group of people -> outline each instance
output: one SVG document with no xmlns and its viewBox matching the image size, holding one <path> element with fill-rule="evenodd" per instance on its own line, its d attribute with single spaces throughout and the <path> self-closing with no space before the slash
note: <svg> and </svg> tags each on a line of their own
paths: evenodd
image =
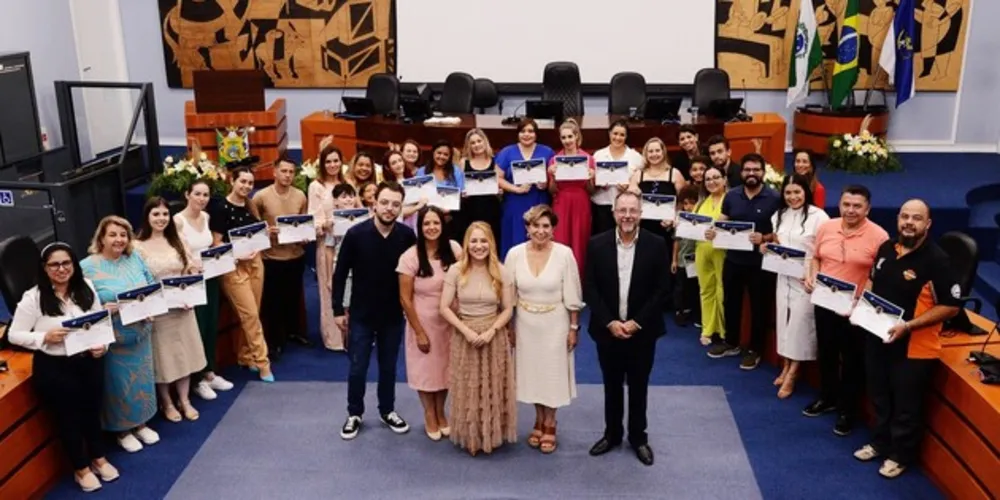
<svg viewBox="0 0 1000 500">
<path fill-rule="evenodd" d="M 893 478 L 915 460 L 920 433 L 922 391 L 928 385 L 941 323 L 957 312 L 957 292 L 942 250 L 927 239 L 931 209 L 917 199 L 901 207 L 897 241 L 867 218 L 871 194 L 862 186 L 847 186 L 839 200 L 840 217 L 831 220 L 823 209 L 824 190 L 809 152 L 796 151 L 794 169 L 777 192 L 763 183 L 766 160 L 754 152 L 733 163 L 726 138 L 713 136 L 704 148 L 692 126 L 679 127 L 680 152 L 669 155 L 663 140 L 651 138 L 638 153 L 627 145 L 628 123 L 616 120 L 609 128 L 609 145 L 591 156 L 582 149 L 580 127 L 571 119 L 560 125 L 561 151 L 536 143 L 537 124 L 527 118 L 518 125 L 518 142 L 494 153 L 483 130 L 469 130 L 458 161 L 449 143 L 434 144 L 427 166 L 420 167 L 420 146 L 411 140 L 389 151 L 379 164 L 362 152 L 349 162 L 329 141 L 322 145 L 319 176 L 304 194 L 292 185 L 296 166 L 286 159 L 277 163 L 273 184 L 255 193 L 253 171 L 242 167 L 230 172 L 230 194 L 210 204 L 209 185 L 198 180 L 187 189 L 185 208 L 171 217 L 167 201 L 153 197 L 146 205 L 138 235 L 126 220 L 111 215 L 99 223 L 87 258 L 79 261 L 71 247 L 57 242 L 43 249 L 37 286 L 26 292 L 15 313 L 10 340 L 35 350 L 35 380 L 43 402 L 56 410 L 58 427 L 82 488 L 91 491 L 118 474 L 104 457 L 101 431 L 115 432 L 122 447 L 133 452 L 160 439 L 147 424 L 159 408 L 169 422 L 198 419 L 189 391 L 209 400 L 233 385 L 213 371 L 220 295 L 225 296 L 238 316 L 243 337 L 237 361 L 267 383 L 276 380 L 270 363 L 279 359 L 288 341 L 309 345 L 302 317 L 306 243 L 277 244 L 277 217 L 301 214 L 314 215 L 321 338 L 326 349 L 348 352 L 348 413 L 340 437 L 353 440 L 362 429 L 366 373 L 374 350 L 378 363 L 378 416 L 392 432 L 407 433 L 410 425 L 395 410 L 396 364 L 404 345 L 408 384 L 419 394 L 428 439 L 447 438 L 473 455 L 516 441 L 517 402 L 534 405 L 536 419 L 526 443 L 546 454 L 558 449 L 556 412 L 576 397 L 574 354 L 586 305 L 604 379 L 606 429 L 589 453 L 601 456 L 627 439 L 639 460 L 649 466 L 655 461 L 646 434 L 646 399 L 657 339 L 665 333 L 664 312 L 673 308 L 679 324 L 694 321 L 710 358 L 741 356 L 741 369 L 757 368 L 772 313 L 777 317 L 777 349 L 785 361 L 775 384 L 782 399 L 791 395 L 803 361 L 820 359 L 822 395 L 802 412 L 809 417 L 839 411 L 835 432 L 844 436 L 853 428 L 866 372 L 877 418 L 872 442 L 854 453 L 862 461 L 885 457 L 880 473 Z M 272 239 L 270 248 L 237 261 L 235 270 L 207 283 L 208 304 L 124 327 L 115 315 L 115 343 L 65 357 L 63 320 L 103 307 L 115 312 L 117 294 L 163 277 L 201 272 L 200 252 L 229 241 L 229 230 L 264 220 Z M 887 344 L 834 313 L 809 303 L 819 273 L 855 284 L 906 308 Z M 714 229 L 698 241 L 674 238 L 675 220 L 643 220 L 641 194 L 675 195 L 678 209 L 720 220 L 754 222 L 750 252 L 713 248 Z M 430 174 L 438 184 L 462 188 L 467 172 L 496 171 L 498 195 L 463 197 L 460 211 L 447 211 L 422 200 L 407 204 L 403 179 Z M 773 275 L 760 266 L 768 242 L 805 250 L 809 264 L 802 279 Z M 547 183 L 520 186 L 513 181 L 512 163 L 540 158 L 550 165 Z M 597 186 L 594 162 L 626 161 L 631 173 L 627 185 Z M 556 180 L 555 156 L 587 156 L 589 180 Z M 334 210 L 367 207 L 372 216 L 338 236 L 333 229 Z M 749 295 L 750 341 L 741 339 L 744 297 Z M 623 426 L 626 382 L 629 392 L 627 429 Z"/>
</svg>

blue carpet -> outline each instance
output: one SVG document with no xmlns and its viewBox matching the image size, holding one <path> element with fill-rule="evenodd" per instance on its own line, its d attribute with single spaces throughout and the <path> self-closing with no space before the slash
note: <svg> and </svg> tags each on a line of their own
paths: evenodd
<svg viewBox="0 0 1000 500">
<path fill-rule="evenodd" d="M 249 385 L 168 494 L 167 499 L 262 498 L 401 498 L 426 499 L 519 498 L 732 498 L 734 493 L 747 500 L 761 497 L 722 388 L 714 387 L 656 387 L 650 391 L 650 439 L 658 451 L 655 467 L 642 467 L 631 452 L 623 449 L 595 460 L 587 455 L 588 448 L 600 433 L 603 419 L 602 387 L 581 384 L 577 401 L 559 414 L 560 450 L 548 457 L 520 443 L 503 446 L 491 456 L 473 458 L 446 441 L 433 443 L 423 435 L 423 423 L 411 421 L 411 433 L 399 437 L 379 424 L 376 416 L 368 414 L 359 438 L 346 443 L 337 437 L 338 423 L 329 417 L 340 414 L 347 388 L 345 383 L 298 382 L 267 385 L 257 382 Z M 403 384 L 397 384 L 397 411 L 418 420 L 422 412 L 416 394 Z M 534 412 L 530 406 L 520 405 L 519 436 L 526 436 L 532 428 Z M 375 385 L 371 383 L 366 400 L 375 406 Z"/>
</svg>

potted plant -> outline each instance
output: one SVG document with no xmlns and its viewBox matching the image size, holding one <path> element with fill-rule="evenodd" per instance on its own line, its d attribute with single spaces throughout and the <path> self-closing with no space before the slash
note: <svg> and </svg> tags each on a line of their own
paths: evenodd
<svg viewBox="0 0 1000 500">
<path fill-rule="evenodd" d="M 891 149 L 885 140 L 871 133 L 864 127 L 858 134 L 850 134 L 836 135 L 829 138 L 829 157 L 828 168 L 863 174 L 875 174 L 902 170 L 902 166 L 898 157 Z"/>
<path fill-rule="evenodd" d="M 176 161 L 172 156 L 168 156 L 164 159 L 162 172 L 155 175 L 147 192 L 147 197 L 160 196 L 170 200 L 179 200 L 195 180 L 205 180 L 208 184 L 213 198 L 222 197 L 228 193 L 228 187 L 225 170 L 210 160 L 207 154 L 203 152 L 195 145 L 191 150 L 188 157 Z"/>
<path fill-rule="evenodd" d="M 318 160 L 314 159 L 304 162 L 298 169 L 293 181 L 293 186 L 300 190 L 308 196 L 308 187 L 311 182 L 317 178 L 318 174 Z"/>
</svg>

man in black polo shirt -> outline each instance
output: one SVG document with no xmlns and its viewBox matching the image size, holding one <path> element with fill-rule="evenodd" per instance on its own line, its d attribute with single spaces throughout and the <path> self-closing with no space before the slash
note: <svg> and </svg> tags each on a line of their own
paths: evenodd
<svg viewBox="0 0 1000 500">
<path fill-rule="evenodd" d="M 931 223 L 929 206 L 921 200 L 910 200 L 903 205 L 898 216 L 898 240 L 885 242 L 879 249 L 867 288 L 875 294 L 904 309 L 903 321 L 890 329 L 887 342 L 872 334 L 866 338 L 866 368 L 868 375 L 868 391 L 876 414 L 871 442 L 853 453 L 858 460 L 869 461 L 879 457 L 886 458 L 878 472 L 887 479 L 896 477 L 918 459 L 923 423 L 924 396 L 928 390 L 941 348 L 939 337 L 943 323 L 959 313 L 961 288 L 952 272 L 948 255 L 927 237 Z"/>
<path fill-rule="evenodd" d="M 404 189 L 397 184 L 382 183 L 377 187 L 374 217 L 349 229 L 342 240 L 333 278 L 333 303 L 335 322 L 344 334 L 350 360 L 348 383 L 348 417 L 341 432 L 342 439 L 352 439 L 358 435 L 362 421 L 367 375 L 373 344 L 377 347 L 379 369 L 378 398 L 381 421 L 397 434 L 409 431 L 408 425 L 394 410 L 397 358 L 404 333 L 405 323 L 399 299 L 399 284 L 396 269 L 400 256 L 417 241 L 414 232 L 409 228 L 396 223 L 404 197 Z M 353 285 L 348 318 L 343 306 L 345 286 L 350 272 L 353 272 Z"/>
<path fill-rule="evenodd" d="M 771 217 L 779 208 L 781 199 L 777 192 L 763 183 L 765 161 L 760 154 L 750 153 L 741 158 L 742 185 L 729 190 L 723 201 L 720 219 L 755 223 L 755 232 L 749 237 L 754 245 L 753 251 L 740 251 L 728 250 L 723 267 L 724 314 L 726 333 L 722 342 L 716 342 L 708 351 L 708 356 L 714 358 L 742 355 L 741 369 L 752 370 L 758 366 L 766 338 L 766 320 L 773 307 L 775 280 L 774 275 L 761 269 L 762 255 L 758 250 L 759 245 L 774 239 Z M 751 309 L 751 339 L 749 345 L 740 346 L 744 292 L 749 293 Z M 715 235 L 713 228 L 706 232 L 707 239 L 712 240 Z"/>
</svg>

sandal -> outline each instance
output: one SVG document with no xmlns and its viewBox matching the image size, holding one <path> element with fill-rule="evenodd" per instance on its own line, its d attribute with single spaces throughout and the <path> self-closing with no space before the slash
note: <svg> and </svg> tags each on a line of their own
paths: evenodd
<svg viewBox="0 0 1000 500">
<path fill-rule="evenodd" d="M 198 411 L 191 405 L 189 401 L 180 401 L 181 410 L 183 413 L 184 418 L 190 421 L 197 421 L 200 415 Z"/>
<path fill-rule="evenodd" d="M 886 459 L 878 471 L 881 476 L 891 479 L 896 478 L 906 470 L 906 466 L 898 463 L 891 459 Z"/>
<path fill-rule="evenodd" d="M 544 426 L 543 435 L 540 442 L 539 450 L 545 454 L 550 454 L 556 451 L 557 446 L 556 435 L 556 425 Z"/>
<path fill-rule="evenodd" d="M 182 417 L 175 406 L 172 404 L 165 404 L 161 409 L 165 419 L 173 423 L 177 423 L 181 421 Z"/>
<path fill-rule="evenodd" d="M 530 447 L 535 448 L 539 448 L 543 434 L 542 425 L 540 422 L 536 422 L 535 426 L 533 430 L 527 439 L 527 443 Z"/>
<path fill-rule="evenodd" d="M 776 396 L 780 399 L 786 399 L 791 396 L 794 391 L 795 384 L 797 376 L 797 372 L 789 372 L 784 378 L 784 379 Z"/>
</svg>

